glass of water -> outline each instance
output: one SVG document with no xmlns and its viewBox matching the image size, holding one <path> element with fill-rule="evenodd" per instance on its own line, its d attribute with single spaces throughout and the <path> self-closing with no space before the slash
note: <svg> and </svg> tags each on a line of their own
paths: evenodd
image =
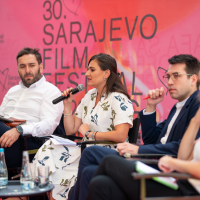
<svg viewBox="0 0 200 200">
<path fill-rule="evenodd" d="M 39 189 L 42 189 L 48 186 L 49 184 L 49 166 L 40 166 L 36 169 L 38 169 L 38 181 L 39 181 L 38 185 Z"/>
<path fill-rule="evenodd" d="M 29 163 L 31 175 L 32 181 L 30 185 L 31 190 L 32 189 L 35 188 L 36 184 L 36 164 L 34 163 Z"/>
</svg>

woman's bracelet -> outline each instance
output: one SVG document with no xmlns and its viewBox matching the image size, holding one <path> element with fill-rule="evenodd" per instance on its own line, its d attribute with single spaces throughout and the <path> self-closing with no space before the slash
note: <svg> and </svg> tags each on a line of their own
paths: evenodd
<svg viewBox="0 0 200 200">
<path fill-rule="evenodd" d="M 72 111 L 71 114 L 67 114 L 63 113 L 64 114 L 64 118 L 65 117 L 72 115 Z"/>
<path fill-rule="evenodd" d="M 97 130 L 94 134 L 94 139 L 96 142 L 96 135 L 98 131 Z"/>
<path fill-rule="evenodd" d="M 95 131 L 93 131 L 92 134 L 92 138 L 93 140 L 93 135 Z"/>
<path fill-rule="evenodd" d="M 95 140 L 96 140 L 96 134 L 98 131 L 95 132 L 94 130 L 92 133 L 92 137 L 91 138 Z M 93 136 L 94 136 L 94 137 L 93 138 Z"/>
</svg>

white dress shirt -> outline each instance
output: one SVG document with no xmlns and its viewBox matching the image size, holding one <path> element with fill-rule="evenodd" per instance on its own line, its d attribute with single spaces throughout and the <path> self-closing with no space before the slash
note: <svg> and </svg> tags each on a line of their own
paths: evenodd
<svg viewBox="0 0 200 200">
<path fill-rule="evenodd" d="M 189 97 L 188 98 L 184 100 L 181 102 L 176 103 L 176 111 L 169 124 L 168 125 L 168 126 L 165 136 L 161 138 L 160 142 L 163 144 L 166 144 L 168 137 L 173 125 L 174 125 L 174 123 L 178 116 L 182 108 L 185 104 Z M 146 112 L 146 109 L 144 109 L 143 112 L 144 115 L 149 115 L 154 113 L 156 111 L 150 112 Z"/>
<path fill-rule="evenodd" d="M 52 100 L 53 100 L 61 95 L 60 91 L 57 87 L 50 83 L 46 81 L 44 75 L 40 80 L 33 84 L 28 88 L 20 81 L 19 85 L 17 85 L 9 89 L 9 90 L 5 96 L 2 103 L 0 107 L 0 115 L 2 115 L 6 118 L 12 117 L 18 119 L 26 120 L 26 124 L 22 125 L 23 130 L 23 134 L 31 134 L 34 136 L 38 136 L 51 135 L 59 123 L 62 115 L 63 109 L 63 102 L 56 104 L 52 104 Z"/>
<path fill-rule="evenodd" d="M 168 125 L 167 131 L 164 137 L 162 137 L 160 141 L 161 141 L 162 144 L 166 144 L 169 134 L 174 124 L 174 123 L 178 116 L 181 110 L 185 104 L 187 100 L 189 97 L 188 98 L 181 102 L 176 103 L 176 111 L 169 124 Z"/>
</svg>

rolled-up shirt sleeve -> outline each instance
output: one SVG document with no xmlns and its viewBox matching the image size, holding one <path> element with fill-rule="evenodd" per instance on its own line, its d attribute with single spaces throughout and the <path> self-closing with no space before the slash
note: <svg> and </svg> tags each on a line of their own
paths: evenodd
<svg viewBox="0 0 200 200">
<path fill-rule="evenodd" d="M 113 120 L 114 126 L 118 125 L 119 124 L 127 123 L 130 125 L 130 129 L 133 125 L 133 115 L 134 111 L 133 109 L 132 102 L 123 94 L 117 93 L 113 93 L 112 102 L 112 110 L 114 118 Z"/>
</svg>

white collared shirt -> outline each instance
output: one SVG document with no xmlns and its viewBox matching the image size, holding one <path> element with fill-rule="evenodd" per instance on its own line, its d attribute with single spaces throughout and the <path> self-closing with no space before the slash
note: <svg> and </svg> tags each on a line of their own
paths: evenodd
<svg viewBox="0 0 200 200">
<path fill-rule="evenodd" d="M 176 111 L 169 124 L 168 125 L 167 131 L 164 137 L 162 137 L 160 141 L 162 144 L 166 144 L 169 134 L 174 124 L 174 123 L 178 116 L 181 110 L 185 104 L 189 97 L 188 98 L 184 100 L 181 102 L 176 103 Z"/>
<path fill-rule="evenodd" d="M 20 81 L 19 85 L 17 85 L 9 89 L 9 90 L 5 96 L 2 103 L 0 107 L 0 115 L 2 115 L 6 118 L 12 117 L 18 119 L 26 120 L 26 124 L 22 126 L 23 130 L 23 134 L 31 134 L 34 136 L 38 136 L 51 135 L 59 123 L 62 115 L 63 109 L 63 102 L 54 105 L 52 102 L 53 100 L 61 95 L 60 91 L 57 87 L 50 83 L 46 81 L 44 75 L 40 80 L 33 84 L 28 88 Z"/>
<path fill-rule="evenodd" d="M 189 97 L 188 98 L 184 100 L 181 102 L 176 103 L 176 111 L 169 124 L 168 125 L 168 126 L 165 136 L 161 138 L 160 142 L 163 144 L 166 144 L 168 137 L 173 125 L 174 125 L 174 123 L 178 116 L 182 108 L 185 104 Z M 149 115 L 154 113 L 155 112 L 157 111 L 150 112 L 146 112 L 146 109 L 143 110 L 143 115 Z"/>
</svg>

